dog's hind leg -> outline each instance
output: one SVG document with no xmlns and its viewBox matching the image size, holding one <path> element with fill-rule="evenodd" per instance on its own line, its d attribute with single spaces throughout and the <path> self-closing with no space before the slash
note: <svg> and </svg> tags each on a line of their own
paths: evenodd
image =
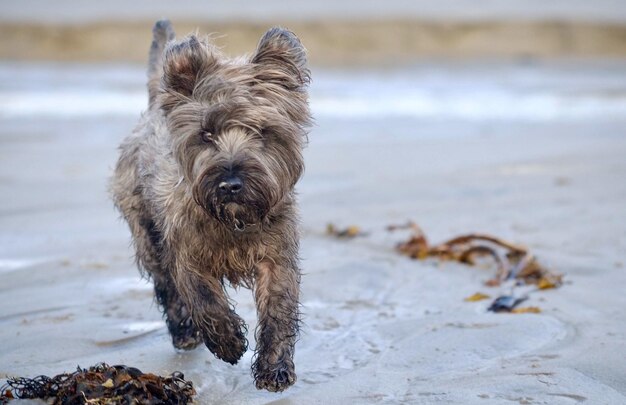
<svg viewBox="0 0 626 405">
<path fill-rule="evenodd" d="M 153 280 L 156 300 L 162 308 L 166 319 L 166 323 L 175 348 L 185 350 L 193 349 L 203 342 L 198 328 L 193 324 L 190 312 L 183 302 L 179 294 L 168 270 L 164 264 L 162 258 L 160 234 L 152 220 L 143 218 L 136 221 L 130 220 L 131 228 L 134 237 L 139 267 L 149 274 Z"/>
<path fill-rule="evenodd" d="M 137 254 L 137 263 L 142 272 L 148 273 L 154 282 L 154 293 L 157 301 L 163 310 L 163 314 L 175 348 L 185 350 L 191 350 L 203 342 L 200 333 L 191 320 L 191 315 L 182 300 L 167 268 L 162 265 L 160 236 L 152 220 L 142 217 L 136 217 L 131 216 L 126 218 L 130 226 Z"/>
<path fill-rule="evenodd" d="M 160 235 L 152 220 L 142 217 L 135 219 L 131 216 L 128 220 L 134 240 L 139 268 L 144 272 L 148 273 L 153 280 L 156 299 L 163 311 L 168 329 L 172 338 L 172 342 L 175 348 L 185 350 L 193 349 L 203 342 L 199 331 L 192 322 L 191 315 L 181 298 L 167 268 L 163 265 Z"/>
<path fill-rule="evenodd" d="M 199 331 L 192 322 L 190 311 L 186 307 L 177 291 L 174 283 L 168 270 L 164 264 L 162 257 L 161 236 L 153 221 L 149 219 L 139 220 L 140 229 L 136 232 L 132 232 L 135 236 L 137 253 L 140 266 L 148 272 L 153 280 L 156 300 L 162 308 L 166 319 L 166 324 L 170 333 L 174 347 L 178 349 L 189 350 L 198 346 L 202 341 Z"/>
</svg>

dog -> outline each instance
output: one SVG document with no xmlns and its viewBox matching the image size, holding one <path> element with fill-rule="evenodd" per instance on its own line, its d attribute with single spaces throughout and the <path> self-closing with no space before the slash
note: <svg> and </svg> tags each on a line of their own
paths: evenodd
<svg viewBox="0 0 626 405">
<path fill-rule="evenodd" d="M 191 35 L 177 41 L 170 21 L 162 20 L 155 23 L 148 67 L 148 107 L 132 134 L 123 141 L 110 186 L 115 205 L 129 225 L 140 271 L 153 280 L 156 299 L 162 309 L 175 349 L 191 350 L 203 342 L 217 358 L 235 365 L 248 348 L 247 326 L 237 314 L 225 290 L 227 284 L 253 289 L 258 318 L 252 373 L 257 388 L 275 392 L 283 391 L 296 381 L 293 357 L 300 324 L 299 293 L 301 276 L 298 255 L 299 238 L 297 205 L 294 188 L 304 169 L 302 150 L 306 143 L 312 120 L 308 104 L 308 88 L 310 77 L 305 49 L 295 34 L 283 28 L 272 28 L 264 34 L 252 56 L 228 59 L 208 40 Z"/>
</svg>

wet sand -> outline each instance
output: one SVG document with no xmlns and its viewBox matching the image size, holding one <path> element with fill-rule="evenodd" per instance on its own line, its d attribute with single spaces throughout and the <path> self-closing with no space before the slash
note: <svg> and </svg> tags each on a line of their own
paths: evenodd
<svg viewBox="0 0 626 405">
<path fill-rule="evenodd" d="M 565 404 L 580 403 L 618 404 L 626 402 L 626 297 L 622 292 L 626 281 L 626 140 L 621 102 L 626 84 L 623 66 L 566 65 L 554 67 L 505 65 L 498 68 L 431 65 L 414 71 L 365 75 L 314 70 L 313 110 L 319 112 L 306 153 L 307 171 L 299 186 L 303 229 L 302 248 L 304 326 L 296 355 L 298 383 L 282 395 L 256 391 L 250 375 L 251 349 L 236 367 L 217 361 L 204 347 L 188 353 L 175 353 L 148 283 L 140 279 L 133 263 L 128 232 L 106 195 L 106 180 L 115 161 L 117 143 L 131 130 L 137 116 L 111 109 L 104 115 L 62 105 L 35 105 L 47 90 L 63 104 L 72 102 L 55 91 L 75 88 L 98 97 L 98 91 L 142 91 L 142 71 L 133 68 L 103 75 L 94 85 L 88 75 L 99 67 L 34 69 L 21 65 L 3 65 L 0 74 L 16 78 L 0 87 L 4 95 L 30 90 L 27 109 L 0 116 L 0 299 L 0 376 L 54 374 L 103 361 L 132 365 L 146 372 L 166 374 L 179 369 L 197 385 L 199 403 L 436 403 L 500 404 L 504 402 Z M 488 301 L 468 303 L 462 299 L 480 290 L 493 296 L 503 291 L 482 286 L 493 271 L 453 264 L 411 261 L 395 254 L 392 246 L 406 235 L 386 233 L 385 225 L 415 219 L 434 241 L 470 231 L 488 232 L 528 245 L 546 265 L 565 274 L 566 284 L 559 289 L 533 293 L 527 304 L 541 307 L 542 314 L 512 315 L 487 313 Z M 424 105 L 420 93 L 397 93 L 406 110 L 375 115 L 376 104 L 355 104 L 354 99 L 387 97 L 383 89 L 409 87 L 429 83 L 433 91 L 424 96 L 436 106 L 438 97 L 447 97 L 454 114 Z M 340 242 L 323 234 L 327 223 L 360 225 L 370 236 Z M 256 315 L 249 290 L 233 292 L 239 312 L 254 330 Z M 498 115 L 495 108 L 466 112 L 464 99 L 508 106 L 511 111 L 527 109 L 527 113 Z M 331 114 L 328 102 L 337 99 L 350 114 Z M 554 96 L 549 103 L 536 105 L 536 94 Z M 582 110 L 571 109 L 580 98 L 587 100 Z M 493 88 L 512 92 L 504 99 Z"/>
</svg>

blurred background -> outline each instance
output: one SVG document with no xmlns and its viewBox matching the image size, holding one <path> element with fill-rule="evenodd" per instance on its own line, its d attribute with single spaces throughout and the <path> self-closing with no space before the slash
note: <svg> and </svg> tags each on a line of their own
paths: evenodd
<svg viewBox="0 0 626 405">
<path fill-rule="evenodd" d="M 164 17 L 171 19 L 179 37 L 192 32 L 210 35 L 228 56 L 251 53 L 263 32 L 272 25 L 283 25 L 297 33 L 308 50 L 312 72 L 311 105 L 317 121 L 311 136 L 313 149 L 329 141 L 331 150 L 303 186 L 321 189 L 329 178 L 350 181 L 361 172 L 360 162 L 370 157 L 358 155 L 357 145 L 409 142 L 412 153 L 419 153 L 419 142 L 429 139 L 474 142 L 491 137 L 518 141 L 535 133 L 544 142 L 555 142 L 556 134 L 566 133 L 595 136 L 599 133 L 619 133 L 626 114 L 626 6 L 621 0 L 474 0 L 412 1 L 408 0 L 372 1 L 268 1 L 256 3 L 241 1 L 120 1 L 92 2 L 27 0 L 0 2 L 0 131 L 7 176 L 26 176 L 30 168 L 16 168 L 25 161 L 49 159 L 49 148 L 60 148 L 57 156 L 73 175 L 90 178 L 85 170 L 96 170 L 102 178 L 115 160 L 114 145 L 127 133 L 146 104 L 145 69 L 153 22 Z M 418 155 L 403 160 L 392 157 L 379 165 L 403 173 L 404 165 L 423 172 L 442 166 L 453 167 L 457 158 L 428 160 L 417 166 Z M 30 197 L 33 188 L 18 180 L 4 189 L 6 210 L 41 202 Z M 87 146 L 106 154 L 96 167 L 83 170 L 81 163 L 70 163 L 74 148 L 82 159 Z M 353 154 L 333 154 L 343 142 L 352 146 Z M 325 160 L 337 157 L 330 168 Z M 405 190 L 395 193 L 397 202 Z M 344 196 L 355 194 L 346 189 Z"/>
<path fill-rule="evenodd" d="M 209 357 L 174 354 L 149 285 L 141 282 L 134 267 L 126 225 L 119 221 L 107 193 L 107 179 L 116 160 L 118 143 L 131 132 L 147 102 L 145 71 L 153 21 L 167 16 L 180 36 L 193 32 L 210 35 L 228 56 L 252 52 L 265 29 L 277 24 L 295 31 L 308 50 L 312 73 L 311 106 L 316 121 L 306 153 L 307 171 L 299 186 L 303 226 L 303 301 L 307 314 L 307 330 L 298 349 L 299 383 L 288 392 L 300 404 L 313 397 L 325 403 L 417 401 L 424 392 L 455 403 L 522 401 L 528 396 L 549 403 L 561 403 L 552 391 L 596 399 L 593 403 L 624 403 L 625 296 L 615 289 L 626 284 L 623 253 L 626 249 L 626 5 L 623 0 L 513 0 L 261 1 L 138 1 L 0 0 L 0 275 L 0 301 L 13 304 L 0 307 L 0 376 L 55 373 L 104 360 L 165 372 L 181 368 L 200 388 L 202 403 L 227 397 L 247 403 L 263 403 L 275 398 L 255 391 L 249 376 L 250 351 L 242 365 L 233 368 L 211 360 L 211 374 L 204 371 Z M 396 241 L 384 231 L 385 225 L 415 219 L 435 241 L 471 231 L 489 232 L 528 244 L 546 263 L 575 281 L 538 302 L 546 314 L 484 320 L 486 308 L 473 309 L 461 300 L 481 287 L 485 274 L 475 271 L 443 272 L 397 259 L 392 249 Z M 327 222 L 360 225 L 370 236 L 340 244 L 323 234 Z M 254 330 L 255 312 L 248 293 L 240 293 L 238 310 Z M 446 333 L 469 320 L 485 328 Z M 521 353 L 540 353 L 543 347 L 554 347 L 545 357 L 523 357 Z M 526 371 L 545 371 L 540 382 Z"/>
<path fill-rule="evenodd" d="M 626 12 L 623 2 L 616 0 L 600 0 L 592 2 L 581 0 L 478 0 L 474 1 L 456 0 L 427 1 L 391 0 L 384 4 L 374 1 L 294 1 L 287 3 L 275 0 L 252 4 L 245 1 L 192 1 L 178 2 L 140 0 L 130 3 L 119 0 L 113 0 L 97 4 L 92 2 L 26 0 L 18 2 L 2 1 L 2 41 L 0 55 L 5 58 L 37 60 L 144 61 L 145 45 L 150 40 L 150 29 L 154 20 L 166 16 L 174 21 L 182 34 L 197 30 L 203 33 L 218 33 L 217 42 L 235 55 L 246 52 L 268 26 L 275 24 L 285 25 L 297 32 L 307 44 L 314 64 L 334 66 L 345 64 L 375 63 L 390 66 L 426 57 L 508 57 L 571 56 L 608 57 L 623 56 Z"/>
<path fill-rule="evenodd" d="M 626 7 L 620 0 L 543 0 L 414 1 L 392 0 L 382 6 L 380 2 L 273 1 L 251 4 L 247 2 L 189 1 L 178 3 L 166 1 L 125 1 L 89 2 L 26 0 L 18 2 L 0 2 L 1 113 L 3 118 L 41 114 L 53 116 L 134 115 L 145 105 L 142 78 L 154 20 L 165 17 L 172 20 L 179 35 L 195 32 L 207 34 L 231 56 L 251 52 L 263 32 L 272 25 L 282 25 L 298 33 L 308 50 L 314 73 L 312 104 L 317 117 L 368 118 L 393 116 L 400 121 L 411 119 L 478 121 L 517 119 L 525 121 L 592 118 L 600 114 L 612 117 L 624 115 L 622 60 L 626 55 Z"/>
</svg>

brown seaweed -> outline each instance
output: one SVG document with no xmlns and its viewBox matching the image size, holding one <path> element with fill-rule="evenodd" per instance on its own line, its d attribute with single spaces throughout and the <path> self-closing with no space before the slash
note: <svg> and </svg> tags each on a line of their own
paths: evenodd
<svg viewBox="0 0 626 405">
<path fill-rule="evenodd" d="M 366 236 L 367 234 L 361 230 L 358 226 L 352 225 L 345 228 L 339 228 L 332 223 L 328 223 L 326 229 L 326 234 L 337 238 L 346 239 L 351 239 L 357 237 Z"/>
<path fill-rule="evenodd" d="M 562 275 L 553 272 L 541 265 L 527 247 L 509 242 L 500 238 L 485 234 L 473 233 L 459 236 L 436 245 L 430 245 L 425 234 L 419 226 L 412 221 L 404 225 L 391 225 L 387 229 L 391 231 L 401 229 L 408 229 L 413 232 L 409 239 L 397 245 L 397 251 L 414 259 L 424 259 L 434 257 L 441 260 L 452 261 L 473 265 L 481 258 L 487 257 L 492 259 L 496 266 L 496 273 L 495 277 L 486 281 L 488 286 L 496 286 L 507 280 L 515 279 L 526 284 L 536 284 L 539 289 L 556 288 L 562 284 Z"/>
<path fill-rule="evenodd" d="M 191 402 L 195 392 L 192 382 L 185 380 L 182 373 L 176 372 L 167 377 L 162 377 L 149 373 L 142 373 L 139 369 L 122 365 L 111 366 L 101 363 L 87 369 L 78 368 L 74 373 L 65 373 L 50 377 L 41 375 L 33 378 L 10 378 L 0 389 L 0 404 L 6 403 L 12 399 L 48 399 L 54 405 L 85 404 L 109 405 L 116 404 L 162 404 L 183 405 Z"/>
</svg>

